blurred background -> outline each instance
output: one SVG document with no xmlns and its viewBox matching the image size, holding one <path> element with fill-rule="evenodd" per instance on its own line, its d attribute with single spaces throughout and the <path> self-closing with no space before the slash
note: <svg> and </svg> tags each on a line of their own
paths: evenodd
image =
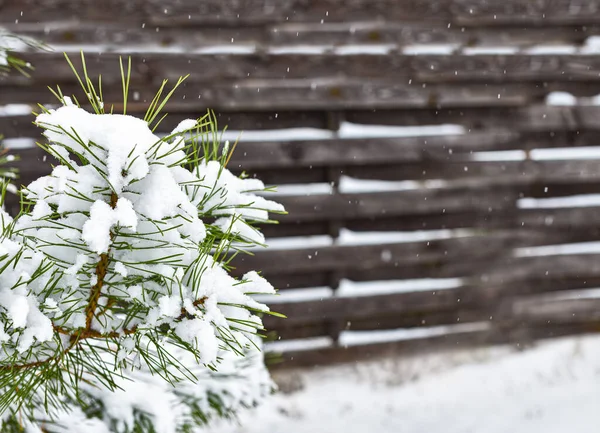
<svg viewBox="0 0 600 433">
<path fill-rule="evenodd" d="M 182 119 L 200 117 L 209 109 L 215 110 L 220 127 L 228 127 L 223 139 L 241 139 L 229 167 L 279 187 L 271 197 L 284 204 L 290 215 L 278 217 L 280 224 L 263 226 L 270 248 L 236 260 L 237 273 L 258 268 L 281 292 L 267 302 L 289 319 L 266 317 L 272 368 L 282 392 L 272 405 L 248 416 L 241 431 L 362 432 L 376 427 L 382 432 L 593 432 L 600 420 L 600 339 L 594 336 L 600 325 L 600 0 L 0 0 L 0 27 L 45 42 L 51 51 L 14 47 L 35 68 L 28 78 L 14 73 L 0 80 L 0 130 L 11 153 L 19 155 L 20 183 L 26 184 L 50 170 L 50 163 L 33 144 L 41 137 L 30 113 L 37 103 L 57 104 L 46 86 L 59 84 L 65 94 L 79 94 L 77 83 L 62 53 L 68 52 L 76 65 L 83 49 L 91 76 L 101 74 L 106 104 L 122 105 L 119 56 L 132 56 L 131 113 L 143 113 L 162 80 L 191 75 L 165 108 L 170 113 L 158 130 L 169 133 Z"/>
</svg>

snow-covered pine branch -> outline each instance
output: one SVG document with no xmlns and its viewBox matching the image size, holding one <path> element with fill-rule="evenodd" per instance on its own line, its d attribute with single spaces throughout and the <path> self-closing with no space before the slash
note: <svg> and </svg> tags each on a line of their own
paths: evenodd
<svg viewBox="0 0 600 433">
<path fill-rule="evenodd" d="M 177 433 L 208 421 L 213 416 L 228 416 L 241 407 L 256 405 L 272 388 L 260 351 L 261 313 L 269 313 L 268 307 L 254 300 L 250 294 L 275 292 L 272 286 L 255 271 L 238 280 L 228 273 L 228 262 L 233 254 L 265 241 L 254 223 L 268 221 L 270 212 L 284 212 L 280 205 L 253 194 L 265 188 L 259 180 L 238 178 L 225 168 L 229 152 L 220 150 L 212 115 L 182 122 L 167 138 L 153 133 L 160 110 L 172 92 L 162 97 L 163 86 L 143 119 L 124 114 L 108 114 L 86 74 L 81 81 L 93 110 L 87 111 L 56 91 L 64 106 L 40 113 L 35 122 L 44 129 L 47 151 L 60 161 L 50 175 L 36 180 L 23 190 L 25 210 L 13 220 L 3 211 L 0 217 L 3 234 L 0 244 L 0 403 L 4 432 L 130 432 Z M 123 68 L 124 110 L 126 114 L 129 73 Z"/>
<path fill-rule="evenodd" d="M 19 57 L 15 52 L 21 50 L 26 49 L 30 47 L 35 48 L 41 48 L 43 45 L 28 37 L 17 35 L 7 30 L 0 27 L 0 73 L 6 72 L 10 69 L 14 69 L 27 76 L 27 71 L 31 69 L 31 65 Z"/>
</svg>

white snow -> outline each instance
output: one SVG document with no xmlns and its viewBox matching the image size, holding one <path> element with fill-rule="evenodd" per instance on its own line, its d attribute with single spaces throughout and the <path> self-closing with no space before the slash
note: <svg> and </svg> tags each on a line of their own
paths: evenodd
<svg viewBox="0 0 600 433">
<path fill-rule="evenodd" d="M 234 130 L 227 130 L 222 133 L 222 141 L 229 140 L 234 142 L 238 139 L 242 142 L 246 141 L 250 142 L 269 141 L 279 141 L 284 140 L 288 141 L 301 140 L 317 140 L 334 138 L 334 131 L 312 128 L 287 128 L 285 129 L 263 130 L 250 130 L 246 131 Z"/>
<path fill-rule="evenodd" d="M 18 51 L 26 49 L 28 45 L 27 42 L 31 42 L 26 38 L 18 37 L 12 33 L 7 31 L 0 26 L 0 66 L 4 66 L 8 65 L 8 55 L 7 51 Z"/>
<path fill-rule="evenodd" d="M 357 282 L 346 279 L 342 279 L 335 295 L 340 297 L 373 296 L 388 294 L 413 292 L 422 291 L 430 291 L 449 290 L 457 288 L 463 285 L 463 280 L 459 278 L 431 279 L 426 279 L 387 280 L 379 281 Z"/>
<path fill-rule="evenodd" d="M 541 256 L 558 255 L 581 254 L 600 254 L 600 242 L 595 241 L 593 242 L 585 242 L 566 244 L 531 247 L 525 247 L 514 249 L 513 254 L 517 257 L 524 257 Z"/>
<path fill-rule="evenodd" d="M 518 200 L 517 203 L 518 208 L 525 209 L 547 209 L 562 208 L 585 207 L 589 207 L 600 206 L 600 194 L 586 194 L 584 195 L 576 195 L 564 197 L 538 198 L 523 198 Z"/>
<path fill-rule="evenodd" d="M 311 288 L 289 289 L 279 291 L 276 295 L 258 295 L 253 297 L 259 301 L 266 304 L 272 304 L 294 302 L 302 302 L 320 300 L 332 297 L 334 292 L 330 287 L 313 287 Z"/>
<path fill-rule="evenodd" d="M 270 403 L 243 414 L 240 427 L 224 422 L 209 429 L 208 433 L 261 433 L 265 431 L 296 433 L 316 432 L 331 433 L 361 433 L 373 431 L 380 433 L 562 433 L 566 432 L 595 433 L 600 422 L 600 414 L 597 403 L 600 399 L 600 337 L 590 336 L 539 343 L 531 350 L 516 352 L 506 348 L 489 348 L 473 351 L 383 359 L 372 362 L 304 371 L 282 372 L 277 375 L 279 383 L 292 385 L 297 390 L 275 396 Z"/>
<path fill-rule="evenodd" d="M 595 159 L 600 159 L 600 147 L 591 146 L 589 147 L 552 148 L 546 149 L 534 149 L 529 153 L 532 160 L 572 160 Z"/>
<path fill-rule="evenodd" d="M 293 340 L 284 340 L 265 343 L 264 350 L 267 352 L 279 353 L 292 351 L 313 350 L 332 346 L 333 342 L 330 337 L 315 337 L 313 338 L 309 338 Z"/>
<path fill-rule="evenodd" d="M 306 195 L 325 194 L 333 194 L 333 186 L 329 183 L 310 183 L 308 184 L 290 184 L 280 185 L 276 186 L 276 190 L 268 193 L 266 193 L 270 196 L 285 195 L 302 196 Z"/>
<path fill-rule="evenodd" d="M 475 152 L 466 156 L 468 159 L 474 161 L 520 161 L 525 160 L 526 156 L 525 152 L 521 150 L 509 150 L 505 151 L 497 151 Z"/>
<path fill-rule="evenodd" d="M 304 248 L 316 248 L 332 246 L 334 241 L 332 237 L 328 235 L 314 235 L 312 236 L 282 237 L 283 238 L 270 238 L 266 240 L 269 250 L 278 250 Z M 255 248 L 263 248 L 259 246 Z"/>
<path fill-rule="evenodd" d="M 545 295 L 545 299 L 555 301 L 577 299 L 600 299 L 600 287 L 597 287 L 578 290 L 574 290 L 564 291 L 552 293 Z"/>
<path fill-rule="evenodd" d="M 267 52 L 270 54 L 280 55 L 289 54 L 297 54 L 308 55 L 323 54 L 334 47 L 330 45 L 308 45 L 296 44 L 294 45 L 286 45 L 272 46 L 268 47 Z"/>
<path fill-rule="evenodd" d="M 600 159 L 600 147 L 596 146 L 591 146 L 587 147 L 544 148 L 532 149 L 529 153 L 529 159 L 533 160 L 544 161 Z M 528 158 L 524 150 L 507 150 L 505 151 L 499 151 L 477 152 L 467 155 L 468 159 L 474 161 L 523 161 Z"/>
<path fill-rule="evenodd" d="M 461 125 L 452 124 L 432 125 L 406 126 L 372 125 L 342 122 L 338 131 L 334 131 L 315 128 L 291 128 L 268 130 L 251 130 L 247 131 L 233 130 L 224 131 L 222 135 L 222 141 L 236 141 L 238 138 L 240 142 L 275 141 L 322 140 L 337 138 L 373 138 L 427 136 L 452 135 L 461 135 L 466 133 L 465 128 Z"/>
<path fill-rule="evenodd" d="M 573 95 L 567 92 L 550 92 L 546 97 L 546 104 L 553 106 L 573 106 L 577 104 L 577 98 Z"/>
<path fill-rule="evenodd" d="M 582 54 L 590 54 L 594 55 L 600 53 L 600 36 L 589 36 L 585 41 L 583 46 L 580 50 L 581 55 Z"/>
<path fill-rule="evenodd" d="M 27 115 L 31 114 L 32 110 L 32 106 L 25 104 L 9 104 L 5 105 L 0 105 L 0 117 L 11 116 L 16 116 Z"/>
<path fill-rule="evenodd" d="M 461 54 L 468 55 L 511 55 L 518 54 L 521 48 L 514 46 L 475 46 L 473 47 L 465 47 L 461 48 Z"/>
<path fill-rule="evenodd" d="M 523 54 L 540 55 L 570 55 L 578 53 L 578 48 L 574 45 L 537 45 L 523 50 Z"/>
<path fill-rule="evenodd" d="M 397 48 L 397 44 L 363 44 L 361 45 L 342 45 L 338 46 L 333 49 L 333 53 L 340 55 L 357 55 L 361 54 L 372 55 L 387 55 L 393 50 Z"/>
<path fill-rule="evenodd" d="M 447 182 L 442 180 L 433 180 L 415 181 L 411 180 L 399 181 L 388 181 L 365 179 L 359 179 L 344 175 L 341 175 L 339 181 L 339 191 L 342 193 L 364 193 L 371 192 L 394 191 L 401 191 L 425 188 L 441 188 L 447 185 Z"/>
<path fill-rule="evenodd" d="M 353 331 L 345 330 L 340 333 L 339 342 L 340 346 L 345 347 L 408 340 L 425 338 L 449 334 L 468 333 L 489 330 L 490 326 L 489 322 L 476 322 L 474 323 L 467 323 L 461 324 L 426 327 L 411 328 L 371 331 Z"/>
<path fill-rule="evenodd" d="M 106 202 L 98 200 L 91 206 L 89 220 L 84 223 L 82 230 L 82 238 L 90 247 L 94 251 L 98 254 L 106 253 L 111 243 L 110 232 L 113 227 L 118 224 L 130 228 L 135 231 L 137 224 L 137 217 L 130 201 L 124 198 L 120 198 L 117 203 L 114 210 Z"/>
<path fill-rule="evenodd" d="M 402 48 L 402 53 L 406 55 L 450 55 L 456 51 L 460 46 L 459 44 L 416 44 L 414 45 L 407 45 Z"/>
<path fill-rule="evenodd" d="M 448 124 L 435 125 L 401 126 L 370 125 L 342 122 L 337 135 L 340 138 L 381 138 L 423 136 L 454 135 L 466 134 L 466 130 L 462 125 Z"/>
<path fill-rule="evenodd" d="M 3 146 L 7 148 L 14 149 L 22 149 L 31 148 L 35 147 L 35 140 L 30 138 L 4 138 L 3 141 Z"/>
<path fill-rule="evenodd" d="M 218 45 L 206 47 L 199 48 L 193 51 L 199 54 L 251 54 L 256 52 L 256 45 L 238 45 L 228 44 L 226 45 Z"/>
<path fill-rule="evenodd" d="M 473 232 L 466 229 L 459 229 L 453 230 L 447 229 L 420 231 L 414 231 L 392 232 L 388 231 L 376 232 L 357 232 L 342 228 L 335 242 L 338 245 L 367 245 L 412 242 L 419 242 L 468 236 Z"/>
</svg>

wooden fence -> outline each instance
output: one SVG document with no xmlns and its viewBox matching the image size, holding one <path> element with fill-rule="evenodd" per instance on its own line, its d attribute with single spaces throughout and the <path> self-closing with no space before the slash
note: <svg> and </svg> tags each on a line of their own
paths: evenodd
<svg viewBox="0 0 600 433">
<path fill-rule="evenodd" d="M 220 124 L 235 130 L 277 130 L 283 138 L 241 142 L 230 166 L 280 185 L 302 184 L 301 190 L 321 192 L 277 196 L 290 213 L 264 229 L 269 238 L 306 237 L 299 247 L 258 251 L 237 261 L 238 273 L 259 268 L 283 293 L 273 308 L 289 316 L 288 320 L 265 318 L 266 326 L 280 337 L 286 366 L 305 366 L 445 347 L 507 343 L 522 345 L 546 337 L 600 331 L 600 299 L 592 289 L 600 286 L 600 248 L 589 242 L 600 240 L 600 171 L 600 108 L 592 97 L 600 93 L 600 51 L 595 35 L 600 35 L 600 1 L 596 0 L 352 0 L 184 0 L 174 1 L 0 0 L 0 25 L 36 37 L 76 55 L 83 48 L 90 72 L 102 75 L 105 99 L 118 106 L 120 98 L 119 55 L 131 55 L 133 66 L 131 113 L 141 111 L 162 79 L 192 74 L 168 108 L 171 114 L 160 127 L 166 132 L 184 118 L 197 117 L 208 108 L 216 109 Z M 22 55 L 36 67 L 30 79 L 15 75 L 0 80 L 0 104 L 56 103 L 46 85 L 59 85 L 65 94 L 80 93 L 61 52 L 26 52 Z M 40 138 L 32 118 L 11 107 L 0 118 L 0 130 L 12 145 Z M 49 171 L 49 163 L 36 148 L 18 148 L 22 184 Z M 551 92 L 567 92 L 577 97 L 574 104 L 548 105 L 545 100 Z M 302 138 L 306 131 L 288 128 L 311 128 L 312 138 Z M 372 125 L 395 127 L 371 130 Z M 326 244 L 313 244 L 316 235 Z M 310 289 L 325 286 L 332 291 Z"/>
</svg>

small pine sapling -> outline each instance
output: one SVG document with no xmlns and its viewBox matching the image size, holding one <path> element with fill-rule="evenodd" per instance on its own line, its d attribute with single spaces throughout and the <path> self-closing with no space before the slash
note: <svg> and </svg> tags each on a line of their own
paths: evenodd
<svg viewBox="0 0 600 433">
<path fill-rule="evenodd" d="M 1 211 L 0 270 L 0 400 L 1 432 L 56 433 L 168 433 L 191 432 L 215 417 L 228 417 L 241 408 L 258 404 L 273 388 L 261 354 L 261 314 L 275 314 L 251 296 L 255 294 L 274 293 L 273 287 L 254 270 L 237 279 L 230 275 L 232 257 L 265 240 L 255 223 L 270 222 L 269 212 L 283 213 L 283 207 L 256 194 L 266 189 L 260 180 L 236 177 L 226 167 L 231 152 L 227 143 L 221 148 L 213 114 L 180 123 L 169 135 L 159 136 L 155 131 L 162 118 L 160 112 L 183 78 L 169 92 L 164 81 L 142 119 L 127 114 L 131 63 L 121 64 L 123 96 L 122 115 L 104 107 L 101 86 L 92 84 L 82 55 L 82 75 L 67 58 L 85 93 L 88 110 L 74 98 L 63 95 L 59 87 L 54 92 L 63 106 L 55 109 L 42 108 L 36 119 L 48 142 L 39 145 L 59 161 L 50 175 L 41 177 L 22 189 L 21 213 L 13 219 Z"/>
</svg>

